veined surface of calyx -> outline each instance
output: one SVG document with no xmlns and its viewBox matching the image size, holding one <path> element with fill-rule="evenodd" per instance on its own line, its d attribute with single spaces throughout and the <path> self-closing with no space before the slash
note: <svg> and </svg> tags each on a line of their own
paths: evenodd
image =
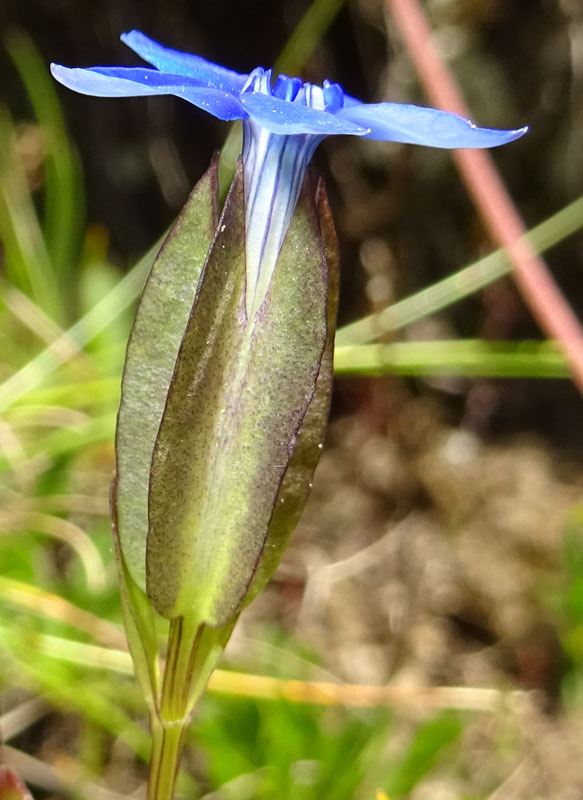
<svg viewBox="0 0 583 800">
<path fill-rule="evenodd" d="M 212 626 L 223 626 L 261 589 L 277 565 L 306 500 L 320 452 L 328 415 L 337 296 L 337 258 L 334 232 L 323 189 L 306 180 L 263 301 L 249 317 L 246 299 L 245 198 L 241 166 L 234 179 L 221 216 L 217 219 L 217 180 L 215 163 L 198 184 L 156 260 L 141 299 L 127 352 L 117 433 L 116 512 L 121 555 L 133 580 L 148 596 L 154 608 L 166 618 L 185 616 Z"/>
</svg>

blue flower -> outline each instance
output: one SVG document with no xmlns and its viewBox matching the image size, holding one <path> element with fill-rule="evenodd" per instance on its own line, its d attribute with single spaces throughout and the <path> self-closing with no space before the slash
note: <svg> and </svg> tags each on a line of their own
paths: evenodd
<svg viewBox="0 0 583 800">
<path fill-rule="evenodd" d="M 175 95 L 221 119 L 243 121 L 243 154 L 246 207 L 247 306 L 249 317 L 258 310 L 267 291 L 279 251 L 293 215 L 307 166 L 317 145 L 325 136 L 347 134 L 373 139 L 448 148 L 481 148 L 501 145 L 521 137 L 528 129 L 502 130 L 476 127 L 472 122 L 452 113 L 406 104 L 384 103 L 366 104 L 346 95 L 338 84 L 324 81 L 322 87 L 280 74 L 273 84 L 271 71 L 258 67 L 249 74 L 240 74 L 196 56 L 163 47 L 136 30 L 122 35 L 122 41 L 155 68 L 100 67 L 70 69 L 56 64 L 51 65 L 52 75 L 67 87 L 84 94 L 106 97 L 157 95 Z"/>
</svg>

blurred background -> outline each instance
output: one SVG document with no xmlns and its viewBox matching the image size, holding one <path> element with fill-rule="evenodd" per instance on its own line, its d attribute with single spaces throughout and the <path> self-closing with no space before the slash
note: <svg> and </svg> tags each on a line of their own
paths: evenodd
<svg viewBox="0 0 583 800">
<path fill-rule="evenodd" d="M 410 365 L 400 374 L 337 378 L 328 439 L 308 507 L 275 580 L 242 618 L 223 665 L 248 674 L 355 684 L 350 701 L 338 709 L 290 702 L 284 689 L 267 697 L 237 698 L 236 680 L 205 697 L 191 732 L 181 796 L 231 800 L 289 798 L 338 800 L 411 797 L 415 800 L 575 800 L 583 797 L 583 403 L 568 379 L 471 378 L 452 370 L 428 378 Z M 119 42 L 119 33 L 136 28 L 169 47 L 196 53 L 242 72 L 283 59 L 309 81 L 335 80 L 361 100 L 428 103 L 397 29 L 381 0 L 264 2 L 117 0 L 1 0 L 0 21 L 0 730 L 6 744 L 1 755 L 29 783 L 35 798 L 110 798 L 141 796 L 148 746 L 144 706 L 126 669 L 107 509 L 121 366 L 135 302 L 149 262 L 143 258 L 169 226 L 215 151 L 223 147 L 229 127 L 172 98 L 100 99 L 76 95 L 53 83 L 46 66 L 138 65 L 139 59 Z M 424 3 L 440 53 L 457 80 L 478 125 L 531 128 L 528 136 L 492 155 L 529 229 L 577 200 L 583 190 L 583 5 L 577 0 L 429 0 Z M 315 164 L 325 178 L 340 240 L 342 279 L 340 326 L 379 310 L 471 264 L 495 249 L 446 151 L 331 137 L 316 151 Z M 518 341 L 543 338 L 510 278 L 506 277 L 436 314 L 419 318 L 394 336 L 401 341 L 472 339 Z M 583 309 L 583 217 L 567 232 L 551 225 L 547 263 L 579 317 Z M 365 709 L 359 685 L 394 686 L 393 700 Z M 459 692 L 426 694 L 425 687 L 454 686 Z"/>
</svg>

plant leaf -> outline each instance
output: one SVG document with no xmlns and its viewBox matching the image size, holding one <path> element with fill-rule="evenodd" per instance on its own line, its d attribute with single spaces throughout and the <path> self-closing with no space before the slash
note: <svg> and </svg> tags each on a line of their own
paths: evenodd
<svg viewBox="0 0 583 800">
<path fill-rule="evenodd" d="M 228 197 L 200 283 L 193 311 L 180 351 L 154 453 L 150 483 L 150 524 L 147 549 L 147 592 L 155 609 L 165 617 L 188 616 L 215 627 L 225 624 L 239 609 L 263 550 L 270 520 L 307 410 L 313 398 L 327 334 L 327 271 L 313 195 L 305 185 L 283 246 L 266 299 L 254 318 L 248 322 L 245 312 L 245 259 L 243 186 L 240 166 Z"/>
<path fill-rule="evenodd" d="M 127 569 L 139 588 L 145 591 L 146 540 L 148 527 L 148 488 L 152 454 L 177 356 L 187 323 L 201 272 L 216 228 L 217 218 L 217 161 L 215 157 L 207 172 L 198 183 L 165 241 L 153 265 L 142 294 L 128 345 L 122 383 L 122 395 L 116 434 L 116 489 L 117 525 L 120 546 Z"/>
</svg>

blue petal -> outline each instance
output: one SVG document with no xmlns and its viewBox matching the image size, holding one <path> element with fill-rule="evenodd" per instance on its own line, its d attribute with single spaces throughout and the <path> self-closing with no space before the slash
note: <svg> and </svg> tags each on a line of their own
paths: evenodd
<svg viewBox="0 0 583 800">
<path fill-rule="evenodd" d="M 51 70 L 54 77 L 64 85 L 71 89 L 84 94 L 103 97 L 124 97 L 150 95 L 173 95 L 185 100 L 223 120 L 243 119 L 247 116 L 238 99 L 229 93 L 212 87 L 200 86 L 196 80 L 179 75 L 161 73 L 156 70 L 115 67 L 99 67 L 87 69 L 69 69 L 52 63 Z"/>
<path fill-rule="evenodd" d="M 446 148 L 484 148 L 498 146 L 517 139 L 527 132 L 527 127 L 514 130 L 500 130 L 477 127 L 470 121 L 458 115 L 444 111 L 412 105 L 388 103 L 372 104 L 360 104 L 352 98 L 348 98 L 348 105 L 336 113 L 339 117 L 369 128 L 366 138 Z"/>
<path fill-rule="evenodd" d="M 274 133 L 287 135 L 302 134 L 326 135 L 347 134 L 362 136 L 369 132 L 368 125 L 362 126 L 333 114 L 265 94 L 252 92 L 244 92 L 240 98 L 242 103 L 250 118 L 267 131 Z"/>
<path fill-rule="evenodd" d="M 121 40 L 143 59 L 161 71 L 190 77 L 208 86 L 235 94 L 240 92 L 246 80 L 247 76 L 217 65 L 198 56 L 164 47 L 135 29 L 120 36 Z"/>
</svg>

